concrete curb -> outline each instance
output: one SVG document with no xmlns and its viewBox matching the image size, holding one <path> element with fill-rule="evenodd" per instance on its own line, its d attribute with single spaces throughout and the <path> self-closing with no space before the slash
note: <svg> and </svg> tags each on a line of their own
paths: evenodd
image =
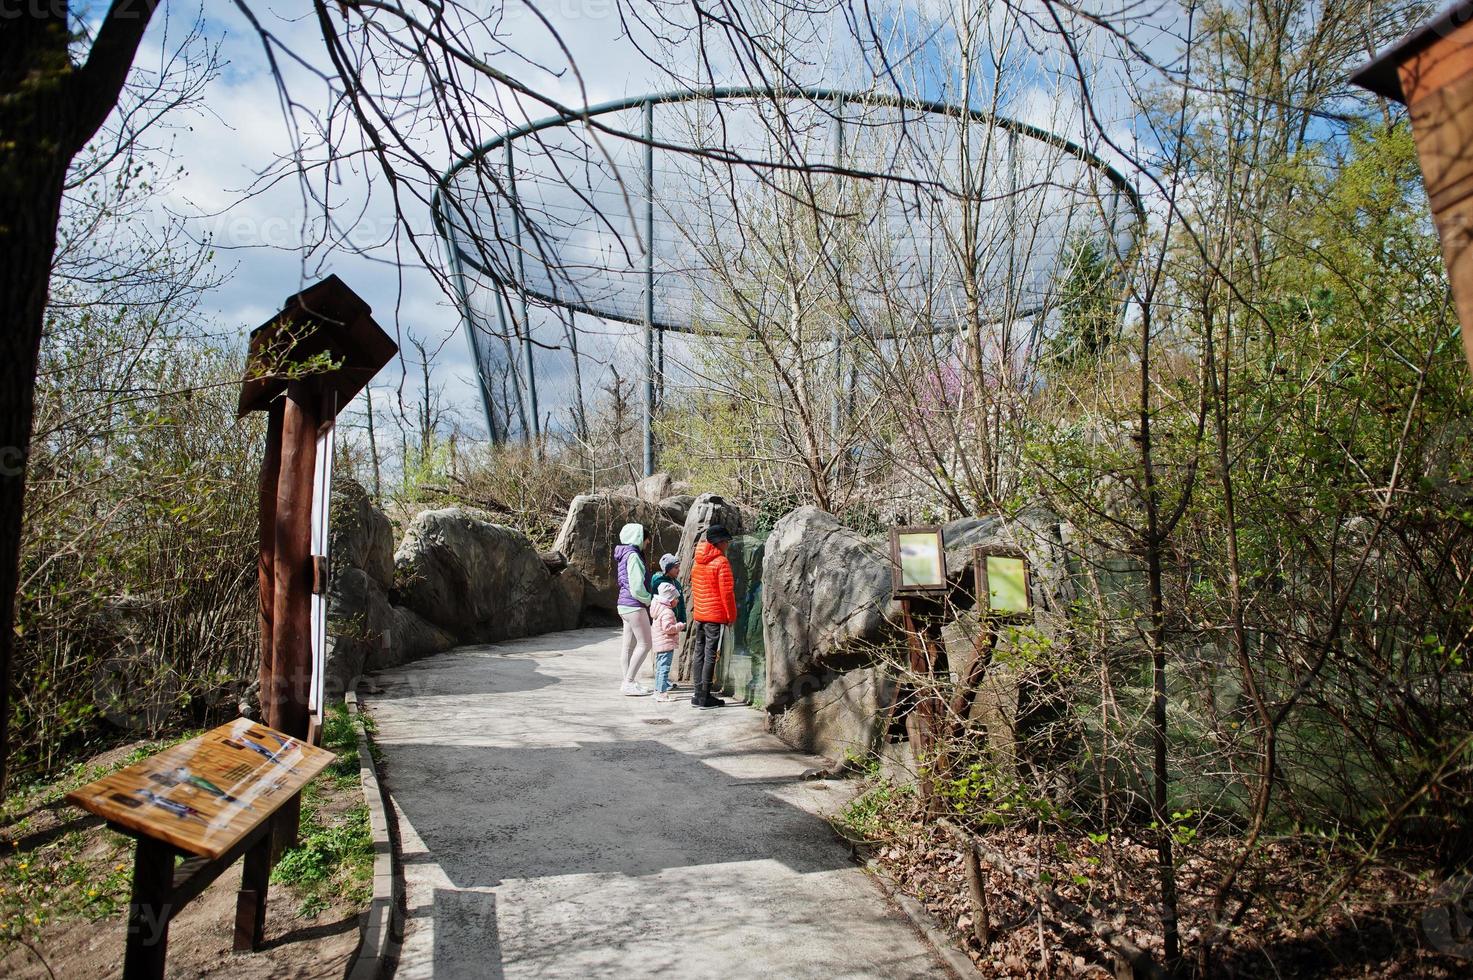
<svg viewBox="0 0 1473 980">
<path fill-rule="evenodd" d="M 878 861 L 872 858 L 864 863 L 864 868 L 881 892 L 893 901 L 921 934 L 942 962 L 955 976 L 964 980 L 978 976 L 980 972 L 972 961 L 957 947 L 955 943 L 935 922 L 933 918 L 921 903 L 903 892 L 883 871 Z"/>
<path fill-rule="evenodd" d="M 396 959 L 403 926 L 399 913 L 401 907 L 399 879 L 396 870 L 387 800 L 378 778 L 367 738 L 361 725 L 355 724 L 360 761 L 360 779 L 368 813 L 374 850 L 373 889 L 371 903 L 363 921 L 360 944 L 355 960 L 347 975 L 347 980 L 378 980 L 387 975 L 391 964 Z M 356 722 L 361 711 L 355 691 L 345 694 L 347 709 Z"/>
</svg>

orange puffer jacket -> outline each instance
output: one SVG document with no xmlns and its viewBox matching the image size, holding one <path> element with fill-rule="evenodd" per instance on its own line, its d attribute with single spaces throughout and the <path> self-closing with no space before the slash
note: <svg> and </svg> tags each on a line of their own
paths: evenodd
<svg viewBox="0 0 1473 980">
<path fill-rule="evenodd" d="M 734 579 L 728 558 L 717 547 L 706 541 L 701 541 L 696 550 L 690 579 L 694 621 L 701 622 L 735 624 L 737 617 L 737 607 L 734 592 Z"/>
</svg>

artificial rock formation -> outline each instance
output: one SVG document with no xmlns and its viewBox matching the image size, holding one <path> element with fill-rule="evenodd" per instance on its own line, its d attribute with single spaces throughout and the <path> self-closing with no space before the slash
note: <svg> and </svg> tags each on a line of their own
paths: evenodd
<svg viewBox="0 0 1473 980">
<path fill-rule="evenodd" d="M 677 481 L 667 472 L 660 472 L 641 479 L 635 483 L 627 484 L 606 492 L 617 495 L 634 497 L 649 503 L 658 503 L 679 495 L 688 495 L 689 485 L 683 481 Z"/>
<path fill-rule="evenodd" d="M 896 689 L 877 665 L 882 649 L 900 641 L 899 605 L 893 594 L 888 537 L 865 537 L 816 507 L 803 507 L 780 520 L 767 541 L 763 566 L 764 643 L 767 657 L 767 707 L 776 733 L 795 747 L 839 759 L 849 755 L 864 755 L 877 748 Z M 1045 635 L 1054 632 L 1073 594 L 1059 539 L 1056 518 L 1036 510 L 1005 521 L 1001 517 L 964 519 L 942 528 L 953 601 L 973 627 L 969 634 L 961 623 L 949 626 L 946 633 L 951 669 L 961 671 L 974 659 L 976 614 L 965 611 L 971 603 L 971 560 L 976 546 L 1021 548 L 1030 555 L 1037 623 Z M 990 675 L 972 715 L 1011 725 L 1018 695 L 1018 682 L 1004 674 Z"/>
<path fill-rule="evenodd" d="M 554 546 L 568 561 L 569 570 L 581 577 L 583 584 L 581 607 L 586 620 L 612 622 L 616 616 L 617 574 L 612 557 L 620 529 L 629 522 L 645 526 L 647 539 L 644 551 L 652 572 L 661 554 L 674 551 L 680 546 L 681 526 L 670 520 L 661 504 L 619 494 L 603 492 L 575 497 Z"/>
<path fill-rule="evenodd" d="M 828 684 L 823 679 L 834 673 L 866 664 L 873 659 L 875 648 L 893 634 L 888 545 L 865 537 L 818 508 L 807 505 L 787 515 L 777 523 L 767 541 L 763 565 L 764 643 L 767 653 L 767 710 L 782 710 Z"/>
<path fill-rule="evenodd" d="M 389 521 L 353 480 L 339 480 L 332 509 L 332 565 L 328 599 L 328 646 L 324 687 L 328 698 L 338 698 L 365 673 L 385 669 L 462 644 L 517 637 L 576 627 L 582 616 L 584 580 L 573 568 L 554 574 L 523 533 L 490 522 L 481 513 L 452 508 L 423 512 L 410 524 L 396 554 Z"/>
<path fill-rule="evenodd" d="M 454 636 L 390 601 L 394 582 L 394 553 L 392 527 L 386 515 L 377 509 L 362 487 L 350 478 L 335 481 L 330 530 L 331 571 L 328 596 L 328 635 L 324 689 L 328 700 L 339 698 L 366 672 L 386 668 L 423 656 L 449 649 L 456 641 Z"/>
<path fill-rule="evenodd" d="M 407 529 L 394 557 L 397 592 L 402 605 L 463 643 L 488 642 L 574 628 L 579 624 L 583 591 L 575 569 L 554 576 L 525 533 L 491 522 L 474 512 L 454 507 L 420 513 Z"/>
<path fill-rule="evenodd" d="M 388 517 L 376 507 L 364 488 L 353 479 L 335 480 L 330 511 L 330 551 L 334 564 L 363 570 L 384 590 L 392 589 L 394 578 L 394 532 Z"/>
<path fill-rule="evenodd" d="M 393 604 L 375 579 L 362 569 L 337 564 L 334 569 L 328 598 L 329 622 L 327 673 L 324 688 L 328 699 L 338 698 L 354 686 L 362 674 L 391 667 L 417 658 L 444 651 L 456 644 L 456 638 L 446 631 L 426 621 L 412 611 Z"/>
</svg>

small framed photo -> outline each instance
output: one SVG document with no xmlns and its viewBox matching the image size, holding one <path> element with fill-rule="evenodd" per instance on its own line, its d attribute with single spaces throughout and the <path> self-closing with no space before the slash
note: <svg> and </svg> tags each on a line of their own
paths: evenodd
<svg viewBox="0 0 1473 980">
<path fill-rule="evenodd" d="M 943 591 L 947 588 L 946 562 L 941 528 L 937 526 L 893 528 L 891 534 L 893 590 L 897 593 L 909 593 Z"/>
<path fill-rule="evenodd" d="M 978 603 L 984 613 L 992 619 L 1027 619 L 1032 617 L 1033 611 L 1030 564 L 1022 550 L 978 547 L 973 554 Z"/>
</svg>

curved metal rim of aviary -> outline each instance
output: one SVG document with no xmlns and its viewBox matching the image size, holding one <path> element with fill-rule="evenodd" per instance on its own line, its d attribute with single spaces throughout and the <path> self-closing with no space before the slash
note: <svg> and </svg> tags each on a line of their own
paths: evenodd
<svg viewBox="0 0 1473 980">
<path fill-rule="evenodd" d="M 445 244 L 457 281 L 462 264 L 502 288 L 512 288 L 541 303 L 608 320 L 643 326 L 649 317 L 655 330 L 683 333 L 696 332 L 691 325 L 667 321 L 651 315 L 636 317 L 590 306 L 577 300 L 531 288 L 505 279 L 455 243 L 449 229 L 444 200 L 451 180 L 461 171 L 514 140 L 536 132 L 580 122 L 596 116 L 647 106 L 685 102 L 760 98 L 835 101 L 970 118 L 1060 149 L 1099 172 L 1127 198 L 1139 226 L 1146 224 L 1145 206 L 1132 183 L 1103 158 L 1065 137 L 1045 129 L 1004 116 L 936 101 L 901 97 L 880 93 L 809 87 L 753 87 L 731 86 L 663 92 L 608 101 L 575 113 L 557 114 L 525 124 L 487 141 L 461 155 L 441 176 L 432 200 L 432 219 L 438 236 Z M 685 154 L 700 153 L 698 148 L 656 140 L 651 136 L 620 132 L 619 136 L 665 151 Z M 887 180 L 884 174 L 859 174 L 835 164 L 814 163 L 809 171 L 853 176 L 857 179 Z M 776 164 L 745 160 L 729 160 L 752 169 L 777 168 Z M 1041 311 L 1041 307 L 1016 311 L 1015 318 L 1025 319 Z M 461 295 L 462 305 L 469 298 Z"/>
<path fill-rule="evenodd" d="M 514 128 L 462 154 L 440 177 L 431 201 L 432 220 L 438 237 L 445 243 L 492 441 L 501 441 L 480 356 L 465 275 L 467 266 L 490 280 L 497 290 L 497 306 L 506 332 L 501 290 L 516 289 L 522 298 L 525 337 L 521 338 L 528 362 L 527 386 L 531 404 L 531 436 L 540 439 L 535 373 L 531 364 L 533 342 L 526 321 L 526 299 L 579 313 L 644 327 L 645 378 L 644 409 L 644 473 L 654 473 L 653 415 L 657 404 L 655 334 L 660 336 L 662 363 L 664 332 L 695 332 L 690 324 L 666 322 L 655 316 L 652 241 L 645 249 L 643 316 L 635 317 L 593 307 L 577 300 L 529 288 L 525 281 L 509 282 L 456 244 L 445 207 L 454 177 L 466 168 L 517 139 L 539 131 L 588 122 L 594 117 L 644 107 L 645 132 L 641 135 L 615 128 L 609 135 L 644 143 L 646 169 L 652 169 L 652 150 L 710 156 L 719 161 L 755 169 L 798 169 L 871 180 L 896 179 L 895 175 L 862 172 L 833 163 L 817 163 L 807 166 L 724 157 L 719 151 L 655 140 L 652 128 L 653 105 L 688 102 L 751 99 L 828 101 L 916 111 L 920 113 L 969 118 L 1056 148 L 1098 172 L 1126 198 L 1136 218 L 1132 230 L 1146 226 L 1147 216 L 1141 197 L 1128 178 L 1100 156 L 1060 134 L 1005 116 L 943 102 L 871 92 L 813 87 L 720 86 L 655 93 L 607 101 L 576 112 L 562 112 Z M 653 200 L 645 200 L 646 238 L 652 235 Z M 1015 311 L 1012 318 L 1027 319 L 1043 311 L 1041 306 Z M 836 366 L 842 351 L 837 332 L 833 343 Z"/>
</svg>

